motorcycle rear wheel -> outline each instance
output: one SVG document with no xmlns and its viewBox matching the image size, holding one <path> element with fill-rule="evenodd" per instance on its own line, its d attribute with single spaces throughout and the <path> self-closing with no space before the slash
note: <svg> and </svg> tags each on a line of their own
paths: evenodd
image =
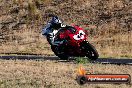
<svg viewBox="0 0 132 88">
<path fill-rule="evenodd" d="M 51 48 L 55 55 L 57 56 L 62 60 L 68 60 L 68 56 L 69 55 L 65 54 L 65 52 L 59 53 L 59 51 L 58 46 L 51 46 Z"/>
</svg>

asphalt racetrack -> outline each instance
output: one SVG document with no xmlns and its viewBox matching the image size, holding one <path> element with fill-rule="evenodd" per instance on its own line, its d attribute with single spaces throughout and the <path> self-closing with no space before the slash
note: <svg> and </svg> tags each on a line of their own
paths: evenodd
<svg viewBox="0 0 132 88">
<path fill-rule="evenodd" d="M 54 56 L 47 56 L 33 55 L 4 55 L 2 56 L 1 54 L 0 59 L 11 60 L 9 59 L 14 59 L 25 60 L 23 59 L 30 60 L 42 59 L 45 60 L 56 60 L 60 61 L 58 57 Z M 108 64 L 125 65 L 132 65 L 132 59 L 125 59 L 127 58 L 122 59 L 108 58 L 98 58 L 97 60 L 93 61 L 91 61 L 91 63 L 95 63 Z M 75 59 L 71 57 L 69 60 L 66 61 L 74 61 Z"/>
</svg>

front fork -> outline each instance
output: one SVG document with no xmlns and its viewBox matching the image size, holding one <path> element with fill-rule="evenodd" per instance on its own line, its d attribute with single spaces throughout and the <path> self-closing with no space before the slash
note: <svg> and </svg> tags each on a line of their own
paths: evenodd
<svg viewBox="0 0 132 88">
<path fill-rule="evenodd" d="M 80 43 L 80 48 L 81 48 L 89 43 L 89 42 L 85 40 Z"/>
<path fill-rule="evenodd" d="M 84 52 L 84 55 L 86 51 L 87 53 L 86 49 L 87 50 L 85 46 L 87 46 L 89 42 L 85 40 L 80 43 L 80 48 L 83 54 Z"/>
</svg>

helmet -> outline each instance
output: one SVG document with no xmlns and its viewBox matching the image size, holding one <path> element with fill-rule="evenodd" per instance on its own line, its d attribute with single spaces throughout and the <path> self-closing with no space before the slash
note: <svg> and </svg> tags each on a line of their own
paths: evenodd
<svg viewBox="0 0 132 88">
<path fill-rule="evenodd" d="M 52 18 L 50 22 L 53 26 L 53 28 L 60 28 L 62 23 L 62 21 L 56 16 L 52 17 Z"/>
</svg>

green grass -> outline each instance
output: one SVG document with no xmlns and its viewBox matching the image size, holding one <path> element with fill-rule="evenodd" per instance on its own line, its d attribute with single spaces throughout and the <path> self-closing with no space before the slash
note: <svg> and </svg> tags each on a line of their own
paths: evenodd
<svg viewBox="0 0 132 88">
<path fill-rule="evenodd" d="M 74 60 L 78 63 L 81 64 L 85 64 L 90 62 L 90 59 L 82 57 L 78 57 Z"/>
</svg>

